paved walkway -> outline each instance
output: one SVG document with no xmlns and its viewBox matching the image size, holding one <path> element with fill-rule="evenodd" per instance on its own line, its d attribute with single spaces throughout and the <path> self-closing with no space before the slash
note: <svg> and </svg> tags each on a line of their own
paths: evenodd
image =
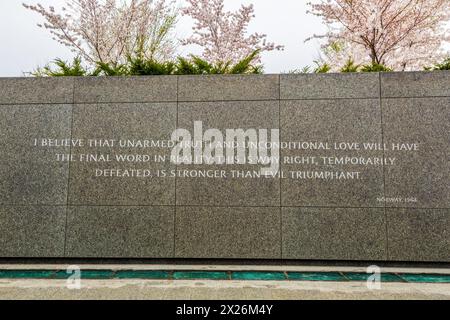
<svg viewBox="0 0 450 320">
<path fill-rule="evenodd" d="M 450 300 L 450 284 L 421 284 L 399 283 L 381 283 L 381 290 L 368 290 L 365 282 L 321 282 L 275 281 L 206 281 L 194 280 L 190 281 L 178 280 L 161 281 L 151 280 L 82 280 L 80 289 L 68 289 L 65 280 L 8 280 L 2 279 L 0 283 L 0 299 L 207 299 L 235 299 L 239 300 L 280 299 L 284 300 L 297 299 L 441 299 Z"/>
<path fill-rule="evenodd" d="M 220 299 L 254 300 L 263 299 L 280 299 L 284 300 L 295 299 L 441 299 L 450 300 L 450 283 L 420 283 L 382 282 L 380 290 L 371 290 L 367 288 L 366 282 L 282 281 L 193 280 L 156 280 L 122 279 L 90 280 L 81 279 L 81 289 L 68 289 L 67 280 L 33 279 L 0 279 L 0 299 Z M 305 272 L 366 272 L 366 267 L 264 266 L 254 265 L 248 266 L 224 265 L 102 265 L 80 265 L 81 269 L 142 270 L 235 270 Z M 382 268 L 382 272 L 403 273 L 419 273 L 450 274 L 450 268 L 394 268 Z M 7 270 L 34 270 L 38 269 L 65 270 L 67 265 L 5 265 L 0 265 L 0 269 Z"/>
</svg>

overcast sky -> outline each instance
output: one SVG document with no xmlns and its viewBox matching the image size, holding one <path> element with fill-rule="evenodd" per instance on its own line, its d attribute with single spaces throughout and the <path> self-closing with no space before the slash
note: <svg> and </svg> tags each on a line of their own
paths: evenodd
<svg viewBox="0 0 450 320">
<path fill-rule="evenodd" d="M 315 41 L 304 43 L 306 38 L 315 33 L 320 33 L 325 31 L 320 19 L 307 13 L 306 1 L 296 0 L 225 0 L 227 9 L 236 9 L 242 4 L 254 3 L 256 17 L 250 25 L 249 31 L 268 34 L 268 40 L 285 46 L 285 51 L 269 52 L 262 55 L 266 73 L 277 73 L 297 69 L 310 64 L 319 57 L 320 45 Z M 54 41 L 46 30 L 37 27 L 36 24 L 43 21 L 39 15 L 24 8 L 22 2 L 30 4 L 40 3 L 45 6 L 52 5 L 56 6 L 61 4 L 62 0 L 0 0 L 0 76 L 22 76 L 24 72 L 32 71 L 38 66 L 44 65 L 55 58 L 71 59 L 73 55 L 70 50 Z M 192 23 L 189 19 L 183 18 L 179 22 L 177 29 L 177 37 L 181 38 L 190 35 Z M 197 53 L 194 48 L 181 48 L 179 53 L 184 54 L 192 52 Z M 181 6 L 184 0 L 179 0 Z"/>
</svg>

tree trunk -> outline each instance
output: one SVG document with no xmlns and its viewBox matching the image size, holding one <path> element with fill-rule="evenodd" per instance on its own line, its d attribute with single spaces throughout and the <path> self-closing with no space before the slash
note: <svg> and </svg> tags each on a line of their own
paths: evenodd
<svg viewBox="0 0 450 320">
<path fill-rule="evenodd" d="M 371 46 L 370 48 L 371 52 L 370 57 L 372 61 L 372 64 L 375 65 L 375 64 L 379 64 L 379 59 L 376 51 L 374 46 Z"/>
</svg>

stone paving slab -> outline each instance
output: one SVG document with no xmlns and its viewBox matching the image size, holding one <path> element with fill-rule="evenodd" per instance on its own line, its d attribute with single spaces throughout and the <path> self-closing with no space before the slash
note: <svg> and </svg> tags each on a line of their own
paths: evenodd
<svg viewBox="0 0 450 320">
<path fill-rule="evenodd" d="M 88 299 L 101 299 L 110 300 L 121 299 L 160 300 L 165 299 L 184 300 L 188 299 L 195 300 L 201 299 L 210 300 L 266 300 L 333 299 L 345 300 L 352 299 L 360 300 L 375 299 L 384 299 L 388 300 L 401 299 L 431 299 L 450 300 L 450 284 L 424 284 L 394 283 L 382 284 L 381 290 L 368 290 L 365 282 L 304 282 L 300 281 L 292 282 L 268 281 L 170 281 L 152 280 L 148 281 L 136 280 L 83 280 L 81 289 L 66 289 L 66 281 L 58 280 L 7 280 L 0 282 L 0 299 L 75 299 L 79 300 Z"/>
</svg>

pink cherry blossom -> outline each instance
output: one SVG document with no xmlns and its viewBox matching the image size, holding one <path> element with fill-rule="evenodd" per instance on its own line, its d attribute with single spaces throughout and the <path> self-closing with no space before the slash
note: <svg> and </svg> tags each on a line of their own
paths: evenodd
<svg viewBox="0 0 450 320">
<path fill-rule="evenodd" d="M 284 46 L 276 45 L 271 42 L 267 42 L 265 34 L 256 33 L 247 35 L 247 29 L 250 22 L 255 16 L 253 5 L 245 6 L 243 4 L 237 12 L 224 11 L 224 0 L 187 0 L 188 6 L 182 9 L 182 14 L 189 16 L 195 21 L 192 36 L 182 41 L 182 44 L 187 45 L 192 44 L 201 46 L 203 49 L 202 57 L 210 62 L 236 62 L 242 59 L 254 51 L 258 49 L 262 51 L 282 50 Z"/>
<path fill-rule="evenodd" d="M 49 30 L 55 40 L 68 47 L 87 62 L 91 64 L 98 62 L 104 62 L 116 64 L 125 62 L 127 55 L 132 54 L 136 49 L 140 40 L 148 58 L 160 58 L 165 59 L 174 55 L 175 47 L 170 33 L 175 23 L 176 14 L 172 7 L 172 2 L 168 3 L 164 0 L 132 0 L 128 1 L 104 0 L 65 0 L 65 6 L 58 13 L 54 7 L 45 8 L 40 4 L 32 5 L 22 4 L 27 8 L 38 13 L 45 19 L 45 23 L 37 25 Z"/>
<path fill-rule="evenodd" d="M 312 13 L 322 18 L 324 22 L 329 28 L 329 32 L 323 35 L 315 35 L 311 38 L 326 38 L 325 48 L 329 48 L 333 44 L 338 43 L 341 49 L 337 51 L 328 50 L 325 59 L 330 65 L 341 66 L 350 56 L 358 64 L 378 63 L 387 65 L 398 70 L 410 70 L 421 69 L 426 65 L 442 60 L 449 52 L 444 49 L 444 45 L 450 41 L 449 23 L 450 19 L 450 0 L 360 0 L 356 1 L 344 0 L 324 0 L 314 4 L 309 3 Z"/>
</svg>

